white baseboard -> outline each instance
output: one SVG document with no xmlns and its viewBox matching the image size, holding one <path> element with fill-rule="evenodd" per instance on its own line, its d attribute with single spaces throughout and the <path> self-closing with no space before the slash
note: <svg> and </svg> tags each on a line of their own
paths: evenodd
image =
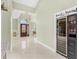
<svg viewBox="0 0 79 59">
<path fill-rule="evenodd" d="M 35 41 L 34 39 L 35 42 L 40 44 L 52 52 L 56 52 L 56 50 L 48 46 L 40 41 L 36 39 Z"/>
</svg>

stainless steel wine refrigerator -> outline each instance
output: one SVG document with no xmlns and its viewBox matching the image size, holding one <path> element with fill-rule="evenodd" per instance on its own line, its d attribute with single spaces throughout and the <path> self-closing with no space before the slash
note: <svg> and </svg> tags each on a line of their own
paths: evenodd
<svg viewBox="0 0 79 59">
<path fill-rule="evenodd" d="M 56 52 L 62 55 L 63 56 L 64 56 L 69 59 L 77 59 L 77 13 L 73 13 L 75 14 L 72 14 L 65 16 L 61 18 L 61 17 L 56 19 L 56 36 L 57 40 L 56 47 Z"/>
</svg>

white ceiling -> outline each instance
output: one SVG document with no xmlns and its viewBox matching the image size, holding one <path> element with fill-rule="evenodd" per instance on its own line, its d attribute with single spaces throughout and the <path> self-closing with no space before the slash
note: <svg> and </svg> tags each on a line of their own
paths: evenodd
<svg viewBox="0 0 79 59">
<path fill-rule="evenodd" d="M 15 2 L 28 6 L 34 8 L 36 7 L 39 1 L 40 0 L 12 0 Z"/>
<path fill-rule="evenodd" d="M 22 14 L 25 14 L 25 12 L 20 10 L 14 9 L 12 12 L 12 18 L 16 18 L 14 19 L 20 18 L 18 17 Z"/>
</svg>

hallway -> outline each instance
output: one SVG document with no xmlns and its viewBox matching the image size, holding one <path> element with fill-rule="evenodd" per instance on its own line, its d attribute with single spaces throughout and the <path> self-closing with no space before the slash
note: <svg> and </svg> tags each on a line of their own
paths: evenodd
<svg viewBox="0 0 79 59">
<path fill-rule="evenodd" d="M 77 47 L 76 49 L 77 35 L 77 17 L 77 0 L 45 0 L 1 0 L 1 59 L 76 59 L 76 55 Z M 72 40 L 73 39 L 75 40 Z"/>
<path fill-rule="evenodd" d="M 12 52 L 8 52 L 7 55 L 7 59 L 67 59 L 62 56 L 54 52 L 49 51 L 48 49 L 44 47 L 40 44 L 35 42 L 30 42 L 29 45 L 30 46 L 25 49 L 17 48 L 19 47 L 14 48 Z"/>
</svg>

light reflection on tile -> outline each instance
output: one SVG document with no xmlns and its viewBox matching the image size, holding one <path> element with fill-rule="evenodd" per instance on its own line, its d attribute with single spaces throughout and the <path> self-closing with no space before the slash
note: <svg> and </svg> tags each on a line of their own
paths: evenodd
<svg viewBox="0 0 79 59">
<path fill-rule="evenodd" d="M 13 51 L 7 53 L 7 59 L 67 59 L 54 52 L 51 52 L 41 45 L 37 43 L 31 42 L 29 44 L 29 47 L 25 49 L 22 49 L 18 47 L 14 48 Z"/>
</svg>

